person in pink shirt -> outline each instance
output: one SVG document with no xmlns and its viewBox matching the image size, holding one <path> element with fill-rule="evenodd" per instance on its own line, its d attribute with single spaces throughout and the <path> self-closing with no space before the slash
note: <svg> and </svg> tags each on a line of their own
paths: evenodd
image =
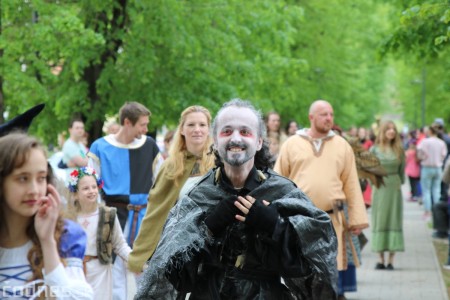
<svg viewBox="0 0 450 300">
<path fill-rule="evenodd" d="M 419 193 L 418 186 L 420 182 L 420 162 L 417 157 L 417 148 L 416 150 L 417 140 L 412 138 L 408 143 L 408 148 L 406 151 L 406 161 L 405 172 L 409 179 L 411 197 L 410 195 L 409 201 L 417 201 L 420 195 Z"/>
</svg>

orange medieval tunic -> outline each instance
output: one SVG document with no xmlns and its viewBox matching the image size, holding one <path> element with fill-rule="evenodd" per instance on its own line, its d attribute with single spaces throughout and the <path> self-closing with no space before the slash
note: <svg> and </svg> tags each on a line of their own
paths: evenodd
<svg viewBox="0 0 450 300">
<path fill-rule="evenodd" d="M 338 240 L 338 254 L 337 258 L 338 270 L 346 270 L 347 264 L 344 235 L 346 229 L 358 228 L 363 229 L 368 227 L 368 219 L 358 178 L 353 150 L 347 141 L 341 137 L 331 133 L 323 139 L 318 152 L 311 137 L 304 130 L 289 138 L 282 146 L 274 170 L 280 174 L 293 180 L 302 191 L 306 193 L 317 207 L 330 213 Z M 348 222 L 342 219 L 344 214 L 333 212 L 333 204 L 338 200 L 343 200 L 348 206 Z"/>
</svg>

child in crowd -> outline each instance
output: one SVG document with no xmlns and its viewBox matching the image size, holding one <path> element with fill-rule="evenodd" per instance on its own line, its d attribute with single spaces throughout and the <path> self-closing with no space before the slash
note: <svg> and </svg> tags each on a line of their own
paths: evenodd
<svg viewBox="0 0 450 300">
<path fill-rule="evenodd" d="M 69 212 L 84 229 L 87 235 L 87 244 L 84 262 L 85 271 L 87 280 L 94 290 L 94 299 L 112 299 L 113 284 L 112 279 L 112 254 L 113 252 L 126 262 L 131 251 L 123 235 L 116 213 L 116 208 L 99 205 L 97 200 L 99 192 L 103 185 L 103 181 L 98 176 L 93 168 L 89 167 L 83 167 L 75 169 L 70 175 L 68 187 L 71 193 L 72 198 L 69 204 Z"/>
<path fill-rule="evenodd" d="M 82 264 L 86 243 L 86 236 L 81 227 L 74 222 L 62 218 L 60 212 L 60 197 L 52 183 L 52 174 L 47 162 L 45 151 L 38 140 L 23 133 L 12 133 L 0 138 L 0 295 L 10 298 L 30 299 L 51 297 L 57 299 L 92 299 L 92 289 L 86 281 L 82 268 Z"/>
<path fill-rule="evenodd" d="M 409 179 L 410 187 L 410 196 L 409 201 L 417 201 L 420 196 L 419 192 L 420 176 L 420 163 L 417 157 L 417 153 L 416 146 L 417 141 L 415 139 L 411 139 L 408 143 L 408 148 L 405 153 L 406 157 L 406 161 L 405 172 Z"/>
</svg>

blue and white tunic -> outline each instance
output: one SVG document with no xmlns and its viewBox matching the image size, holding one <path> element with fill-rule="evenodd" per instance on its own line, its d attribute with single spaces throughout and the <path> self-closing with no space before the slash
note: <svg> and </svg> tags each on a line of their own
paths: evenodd
<svg viewBox="0 0 450 300">
<path fill-rule="evenodd" d="M 123 144 L 117 141 L 114 135 L 110 134 L 95 141 L 91 146 L 88 155 L 94 168 L 104 181 L 104 199 L 107 206 L 117 207 L 117 211 L 120 224 L 124 231 L 127 220 L 129 225 L 129 232 L 125 232 L 125 236 L 128 237 L 128 242 L 131 246 L 139 230 L 140 224 L 145 215 L 148 198 L 148 194 L 153 184 L 154 172 L 160 152 L 158 146 L 153 138 L 144 135 L 129 144 Z M 135 209 L 130 209 L 130 204 Z"/>
<path fill-rule="evenodd" d="M 92 289 L 86 281 L 82 265 L 86 244 L 86 235 L 81 227 L 76 223 L 69 220 L 65 220 L 63 234 L 61 238 L 59 250 L 60 257 L 64 260 L 66 267 L 61 262 L 58 267 L 48 274 L 43 270 L 44 278 L 41 280 L 29 281 L 32 275 L 32 270 L 27 257 L 29 251 L 33 246 L 33 242 L 30 240 L 22 246 L 14 248 L 4 248 L 0 247 L 0 299 L 34 299 L 42 295 L 43 293 L 49 297 L 53 295 L 57 299 L 73 300 L 84 299 L 92 299 L 93 295 Z M 39 287 L 35 286 L 40 283 L 44 283 Z M 49 287 L 46 291 L 43 285 Z"/>
</svg>

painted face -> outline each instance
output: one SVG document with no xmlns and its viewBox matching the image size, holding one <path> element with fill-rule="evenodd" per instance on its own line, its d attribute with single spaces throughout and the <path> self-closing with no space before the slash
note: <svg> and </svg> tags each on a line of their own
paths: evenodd
<svg viewBox="0 0 450 300">
<path fill-rule="evenodd" d="M 135 134 L 134 136 L 135 138 L 140 139 L 142 135 L 144 135 L 148 132 L 149 116 L 140 116 L 134 126 L 132 126 L 133 129 Z"/>
<path fill-rule="evenodd" d="M 19 168 L 15 168 L 12 173 L 7 176 L 4 181 L 4 197 L 5 201 L 4 208 L 5 213 L 9 215 L 16 215 L 22 217 L 32 217 L 38 210 L 42 203 L 42 197 L 46 195 L 47 187 L 47 160 L 42 150 L 38 149 L 31 149 L 27 161 Z"/>
<path fill-rule="evenodd" d="M 253 164 L 254 158 L 256 151 L 260 150 L 262 146 L 262 140 L 258 135 L 258 120 L 255 114 L 250 109 L 246 108 L 228 107 L 221 112 L 216 124 L 217 128 L 217 134 L 215 137 L 215 145 L 218 150 L 220 156 L 226 164 L 233 166 L 240 166 L 249 163 Z"/>
<path fill-rule="evenodd" d="M 396 138 L 397 132 L 394 125 L 393 124 L 389 124 L 385 132 L 386 139 L 390 141 Z"/>
<path fill-rule="evenodd" d="M 269 115 L 267 121 L 267 125 L 268 131 L 276 132 L 279 130 L 280 126 L 280 116 L 277 114 L 273 113 Z"/>
<path fill-rule="evenodd" d="M 78 186 L 78 190 L 76 193 L 76 198 L 80 203 L 81 206 L 89 204 L 96 203 L 97 202 L 98 192 L 98 188 L 96 180 L 93 176 L 85 175 L 79 179 Z"/>
<path fill-rule="evenodd" d="M 334 113 L 332 108 L 329 104 L 325 103 L 318 105 L 314 113 L 309 115 L 309 118 L 311 123 L 311 127 L 312 127 L 318 132 L 322 134 L 327 134 L 331 129 L 334 123 Z"/>
<path fill-rule="evenodd" d="M 208 122 L 206 115 L 201 112 L 193 112 L 185 116 L 185 121 L 181 129 L 181 134 L 185 137 L 187 149 L 189 150 L 199 145 L 204 145 L 207 139 L 209 133 L 209 129 Z"/>
</svg>

